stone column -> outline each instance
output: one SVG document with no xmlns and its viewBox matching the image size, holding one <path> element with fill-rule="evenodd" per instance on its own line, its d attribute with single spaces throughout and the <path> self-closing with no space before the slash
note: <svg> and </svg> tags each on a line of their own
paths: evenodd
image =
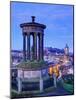
<svg viewBox="0 0 76 100">
<path fill-rule="evenodd" d="M 37 60 L 37 35 L 38 34 L 34 33 L 33 38 L 33 54 L 34 58 L 33 56 L 34 60 Z"/>
<path fill-rule="evenodd" d="M 38 33 L 38 60 L 40 60 L 40 33 Z"/>
<path fill-rule="evenodd" d="M 30 60 L 30 33 L 27 33 L 27 60 Z"/>
<path fill-rule="evenodd" d="M 42 32 L 42 61 L 44 58 L 44 34 Z"/>
<path fill-rule="evenodd" d="M 42 74 L 41 72 L 40 79 L 40 92 L 43 92 L 43 83 Z"/>
<path fill-rule="evenodd" d="M 24 32 L 23 37 L 23 56 L 25 62 L 26 59 L 26 34 Z"/>
<path fill-rule="evenodd" d="M 40 33 L 39 38 L 39 59 L 42 60 L 43 60 L 43 33 Z"/>
<path fill-rule="evenodd" d="M 21 78 L 19 78 L 17 79 L 18 83 L 18 92 L 19 94 L 22 90 L 22 82 Z"/>
<path fill-rule="evenodd" d="M 34 36 L 32 32 L 33 43 L 32 44 L 32 60 L 34 60 Z"/>
</svg>

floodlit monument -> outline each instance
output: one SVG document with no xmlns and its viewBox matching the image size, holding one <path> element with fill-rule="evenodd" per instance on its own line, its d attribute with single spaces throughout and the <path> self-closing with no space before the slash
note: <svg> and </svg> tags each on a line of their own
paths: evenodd
<svg viewBox="0 0 76 100">
<path fill-rule="evenodd" d="M 41 92 L 42 92 L 47 88 L 53 85 L 53 83 L 50 78 L 48 74 L 48 65 L 44 60 L 44 46 L 43 48 L 44 44 L 44 30 L 46 27 L 45 25 L 41 24 L 35 22 L 35 16 L 32 16 L 32 22 L 24 23 L 20 24 L 21 29 L 22 27 L 23 43 L 23 61 L 15 67 L 17 67 L 17 74 L 18 72 L 17 78 L 18 88 L 18 92 L 20 93 L 24 91 L 29 91 L 30 94 L 30 91 Z M 31 49 L 30 43 L 31 41 L 31 35 L 32 37 L 32 52 Z M 32 58 L 31 55 L 31 51 L 32 53 Z"/>
</svg>

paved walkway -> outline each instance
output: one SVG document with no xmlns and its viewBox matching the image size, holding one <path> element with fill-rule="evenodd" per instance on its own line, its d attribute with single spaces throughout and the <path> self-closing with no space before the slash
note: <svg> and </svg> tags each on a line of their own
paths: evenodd
<svg viewBox="0 0 76 100">
<path fill-rule="evenodd" d="M 56 96 L 69 95 L 73 95 L 71 93 L 67 91 L 62 87 L 59 87 L 50 92 L 37 95 L 38 96 Z"/>
</svg>

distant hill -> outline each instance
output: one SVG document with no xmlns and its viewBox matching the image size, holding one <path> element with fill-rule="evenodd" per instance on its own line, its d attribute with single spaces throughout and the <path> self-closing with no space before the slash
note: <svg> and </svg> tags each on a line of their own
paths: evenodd
<svg viewBox="0 0 76 100">
<path fill-rule="evenodd" d="M 46 47 L 46 48 L 49 52 L 56 53 L 64 53 L 64 49 L 54 48 L 50 47 Z"/>
</svg>

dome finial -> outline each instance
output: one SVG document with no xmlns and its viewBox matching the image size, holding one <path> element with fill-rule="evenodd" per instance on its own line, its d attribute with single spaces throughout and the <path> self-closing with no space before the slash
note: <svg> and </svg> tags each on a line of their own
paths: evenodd
<svg viewBox="0 0 76 100">
<path fill-rule="evenodd" d="M 65 48 L 68 48 L 67 42 Z"/>
<path fill-rule="evenodd" d="M 31 16 L 32 18 L 32 22 L 35 22 L 35 16 Z"/>
</svg>

